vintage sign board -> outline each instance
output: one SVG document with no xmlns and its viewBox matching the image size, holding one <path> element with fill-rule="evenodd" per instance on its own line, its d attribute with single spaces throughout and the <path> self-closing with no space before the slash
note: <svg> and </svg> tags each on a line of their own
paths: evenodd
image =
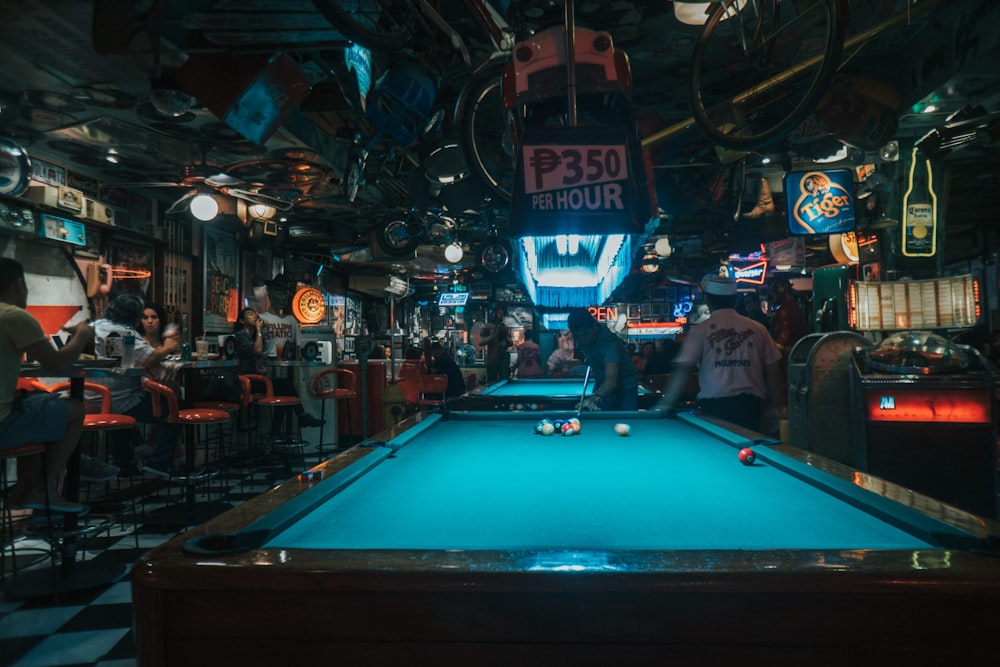
<svg viewBox="0 0 1000 667">
<path fill-rule="evenodd" d="M 789 232 L 793 235 L 839 234 L 854 231 L 856 226 L 854 197 L 853 174 L 849 169 L 831 169 L 789 172 L 783 178 L 786 201 Z"/>
<path fill-rule="evenodd" d="M 510 222 L 511 237 L 575 234 L 584 235 L 640 234 L 657 210 L 652 186 L 651 169 L 637 136 L 620 127 L 530 127 L 526 130 L 516 167 Z"/>
</svg>

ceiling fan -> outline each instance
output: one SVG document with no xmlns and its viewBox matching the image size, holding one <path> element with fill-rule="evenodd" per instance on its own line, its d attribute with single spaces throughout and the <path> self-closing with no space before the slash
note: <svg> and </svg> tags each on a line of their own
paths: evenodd
<svg viewBox="0 0 1000 667">
<path fill-rule="evenodd" d="M 167 215 L 182 210 L 189 204 L 191 199 L 201 194 L 210 194 L 214 192 L 245 201 L 249 204 L 266 206 L 281 211 L 289 211 L 293 206 L 293 201 L 266 194 L 258 190 L 262 187 L 232 176 L 217 168 L 205 163 L 204 152 L 202 160 L 199 164 L 186 164 L 181 169 L 180 177 L 175 181 L 132 182 L 117 184 L 111 187 L 144 189 L 165 188 L 188 188 L 187 192 L 170 206 Z"/>
</svg>

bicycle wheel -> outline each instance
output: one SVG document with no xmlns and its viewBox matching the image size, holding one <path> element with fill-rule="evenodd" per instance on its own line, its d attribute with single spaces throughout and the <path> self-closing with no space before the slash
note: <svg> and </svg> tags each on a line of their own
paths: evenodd
<svg viewBox="0 0 1000 667">
<path fill-rule="evenodd" d="M 694 119 L 707 135 L 718 145 L 729 149 L 747 151 L 758 150 L 783 138 L 813 112 L 839 66 L 847 20 L 847 6 L 840 0 L 738 0 L 744 4 L 737 10 L 737 0 L 724 0 L 712 13 L 695 45 L 689 81 L 689 92 Z"/>
<path fill-rule="evenodd" d="M 406 19 L 409 9 L 406 0 L 313 0 L 313 4 L 332 26 L 341 32 L 349 39 L 364 47 L 374 50 L 382 49 L 389 50 L 399 49 L 407 43 L 412 35 Z"/>
<path fill-rule="evenodd" d="M 419 237 L 411 234 L 406 220 L 390 220 L 378 233 L 376 239 L 379 246 L 386 254 L 392 257 L 404 257 L 412 255 L 420 241 Z"/>
<path fill-rule="evenodd" d="M 511 128 L 511 112 L 505 108 L 502 101 L 501 82 L 501 72 L 507 60 L 501 60 L 492 64 L 477 74 L 470 80 L 456 114 L 461 129 L 462 145 L 468 167 L 479 175 L 491 193 L 507 203 L 511 200 L 514 177 L 514 150 Z"/>
</svg>

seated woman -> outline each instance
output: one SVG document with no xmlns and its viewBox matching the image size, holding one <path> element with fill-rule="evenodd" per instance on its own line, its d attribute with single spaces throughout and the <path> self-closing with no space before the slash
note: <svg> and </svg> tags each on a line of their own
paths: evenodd
<svg viewBox="0 0 1000 667">
<path fill-rule="evenodd" d="M 137 333 L 155 350 L 162 349 L 168 354 L 173 354 L 179 352 L 179 328 L 174 324 L 168 324 L 164 309 L 158 304 L 151 302 L 146 302 L 140 321 L 136 327 Z M 161 363 L 163 359 L 158 354 L 151 359 L 147 358 L 146 369 L 149 377 L 176 390 L 178 386 L 177 370 L 169 368 Z"/>
<path fill-rule="evenodd" d="M 143 471 L 158 477 L 168 478 L 175 473 L 174 461 L 181 434 L 181 427 L 153 416 L 152 395 L 142 390 L 142 377 L 110 375 L 103 377 L 95 377 L 90 380 L 110 387 L 113 412 L 129 415 L 144 423 L 156 423 L 154 452 L 137 464 Z M 94 322 L 95 349 L 99 354 L 114 355 L 116 342 L 130 329 L 138 331 L 146 306 L 140 297 L 130 294 L 119 294 L 109 303 L 103 318 Z M 180 351 L 176 336 L 165 336 L 158 347 L 154 347 L 142 336 L 135 338 L 134 366 L 157 372 L 156 368 L 166 357 Z M 109 445 L 117 465 L 121 467 L 131 465 L 130 431 L 113 431 L 108 434 Z M 151 325 L 145 329 L 159 328 Z"/>
</svg>

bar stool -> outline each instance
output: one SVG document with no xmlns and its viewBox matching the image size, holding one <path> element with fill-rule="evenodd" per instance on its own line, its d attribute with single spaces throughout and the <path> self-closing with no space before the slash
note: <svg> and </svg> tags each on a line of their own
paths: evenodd
<svg viewBox="0 0 1000 667">
<path fill-rule="evenodd" d="M 254 382 L 262 384 L 265 390 L 263 395 L 254 395 L 253 405 L 260 409 L 270 409 L 271 424 L 279 416 L 275 413 L 280 409 L 289 409 L 301 403 L 300 399 L 296 396 L 275 396 L 271 379 L 266 376 L 258 374 L 240 374 L 241 382 L 249 382 L 251 386 Z M 305 467 L 305 448 L 306 442 L 302 440 L 300 433 L 296 432 L 270 439 L 270 444 L 273 451 L 285 451 L 293 449 L 298 451 L 301 465 Z M 290 473 L 291 469 L 290 460 L 286 459 Z"/>
<path fill-rule="evenodd" d="M 84 382 L 84 391 L 97 393 L 100 397 L 100 411 L 86 413 L 84 417 L 83 430 L 85 434 L 89 434 L 93 443 L 92 452 L 101 452 L 101 437 L 109 431 L 122 430 L 130 430 L 136 426 L 136 419 L 128 415 L 111 413 L 111 397 L 109 388 L 98 383 Z M 136 542 L 138 548 L 138 514 L 136 510 L 135 493 L 130 493 L 132 502 L 133 522 L 133 530 Z M 67 381 L 52 385 L 48 388 L 53 392 L 68 391 L 71 383 Z M 121 483 L 119 478 L 117 492 L 121 495 Z M 121 526 L 124 528 L 124 519 Z"/>
<path fill-rule="evenodd" d="M 241 453 L 238 438 L 238 415 L 243 405 L 234 402 L 214 400 L 194 401 L 192 408 L 206 410 L 219 410 L 225 412 L 230 416 L 227 422 L 218 422 L 214 439 L 206 438 L 204 444 L 205 460 L 206 466 L 211 458 L 211 447 L 214 441 L 215 447 L 215 460 L 220 468 L 220 477 L 224 478 L 228 475 L 229 467 L 229 456 L 226 450 L 226 436 L 225 425 L 229 423 L 229 430 L 228 434 L 235 445 L 237 458 Z M 240 482 L 242 490 L 242 476 Z"/>
<path fill-rule="evenodd" d="M 40 455 L 44 476 L 46 443 L 29 443 L 13 448 L 0 450 L 0 490 L 3 494 L 2 510 L 0 510 L 0 580 L 6 589 L 8 572 L 7 568 L 8 546 L 9 544 L 11 564 L 10 571 L 12 579 L 16 579 L 18 550 L 15 545 L 18 536 L 15 531 L 16 524 L 13 513 L 14 509 L 7 496 L 8 491 L 12 486 L 7 476 L 8 463 L 24 456 Z M 52 580 L 52 590 L 56 591 L 57 565 L 57 550 L 53 546 L 48 549 L 32 548 L 26 551 L 36 551 L 45 553 L 50 560 Z M 51 510 L 46 509 L 46 523 L 48 530 L 47 542 L 51 545 L 55 545 L 55 540 Z M 46 507 L 49 503 L 47 479 L 42 478 L 45 485 Z"/>
<path fill-rule="evenodd" d="M 195 454 L 198 447 L 200 426 L 228 421 L 232 418 L 229 413 L 221 410 L 202 408 L 181 409 L 177 395 L 171 388 L 158 382 L 145 378 L 143 382 L 144 389 L 159 398 L 166 400 L 168 411 L 165 419 L 170 423 L 184 426 L 186 468 L 183 475 L 169 477 L 169 482 L 185 487 L 185 516 L 189 516 L 195 500 L 194 486 L 210 482 L 219 472 L 208 469 L 202 472 L 195 472 Z M 163 409 L 162 400 L 152 400 L 152 412 L 154 417 L 161 418 Z M 189 525 L 190 521 L 185 521 L 185 525 Z"/>
<path fill-rule="evenodd" d="M 316 373 L 313 378 L 312 389 L 313 395 L 321 400 L 321 421 L 325 420 L 325 403 L 327 399 L 349 401 L 344 410 L 347 415 L 348 433 L 353 434 L 350 399 L 358 399 L 357 375 L 354 371 L 343 368 L 333 368 Z M 323 439 L 324 424 L 321 423 L 318 448 L 318 453 L 322 454 L 324 444 Z M 339 438 L 335 430 L 333 448 L 339 449 Z"/>
</svg>

